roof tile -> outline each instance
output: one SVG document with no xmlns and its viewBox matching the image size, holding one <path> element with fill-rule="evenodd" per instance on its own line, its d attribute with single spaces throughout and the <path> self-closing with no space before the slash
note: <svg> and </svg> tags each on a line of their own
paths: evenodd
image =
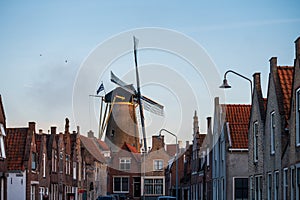
<svg viewBox="0 0 300 200">
<path fill-rule="evenodd" d="M 225 105 L 222 105 L 223 109 L 226 109 L 226 122 L 228 122 L 229 123 L 230 135 L 232 143 L 231 149 L 232 148 L 244 149 L 248 148 L 248 126 L 250 115 L 251 109 L 251 105 L 237 104 L 229 104 Z"/>
</svg>

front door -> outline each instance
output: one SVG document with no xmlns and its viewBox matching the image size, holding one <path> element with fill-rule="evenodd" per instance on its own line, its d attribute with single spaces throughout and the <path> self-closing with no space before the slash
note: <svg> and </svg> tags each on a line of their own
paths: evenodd
<svg viewBox="0 0 300 200">
<path fill-rule="evenodd" d="M 139 177 L 134 177 L 133 180 L 133 196 L 136 197 L 140 197 L 141 195 L 141 178 Z"/>
</svg>

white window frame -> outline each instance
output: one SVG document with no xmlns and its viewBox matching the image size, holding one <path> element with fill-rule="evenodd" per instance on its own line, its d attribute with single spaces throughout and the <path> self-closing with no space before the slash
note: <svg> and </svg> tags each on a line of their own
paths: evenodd
<svg viewBox="0 0 300 200">
<path fill-rule="evenodd" d="M 288 194 L 287 196 L 288 192 L 288 168 L 284 168 L 283 173 L 283 200 L 288 200 L 287 198 Z"/>
<path fill-rule="evenodd" d="M 144 190 L 145 188 L 144 194 L 149 195 L 163 195 L 164 193 L 164 178 L 162 177 L 148 177 L 144 179 Z M 155 187 L 157 186 L 161 187 L 161 193 L 156 192 Z M 151 194 L 150 192 L 146 190 L 146 186 L 153 186 L 150 188 L 154 189 L 151 191 Z M 148 180 L 152 180 L 152 183 L 146 183 L 146 179 L 148 182 Z M 162 182 L 157 183 L 156 181 L 158 180 Z M 196 190 L 196 187 L 195 188 Z"/>
<path fill-rule="evenodd" d="M 128 171 L 130 171 L 131 167 L 131 158 L 127 157 L 123 157 L 119 158 L 119 170 Z"/>
<path fill-rule="evenodd" d="M 260 176 L 255 176 L 255 180 L 254 178 L 255 184 L 255 200 L 261 200 L 262 198 L 261 199 L 262 195 L 262 175 L 258 175 Z"/>
<path fill-rule="evenodd" d="M 249 193 L 250 191 L 249 196 L 250 198 L 248 199 L 252 200 L 253 198 L 254 191 L 253 188 L 253 176 L 250 176 L 249 179 Z"/>
<path fill-rule="evenodd" d="M 207 158 L 207 166 L 211 165 L 210 164 L 210 157 L 209 152 L 210 154 L 210 150 L 211 149 L 207 148 L 207 156 L 206 154 Z"/>
<path fill-rule="evenodd" d="M 258 161 L 258 123 L 256 120 L 253 124 L 253 157 L 254 163 L 257 163 Z"/>
<path fill-rule="evenodd" d="M 77 164 L 74 160 L 73 162 L 73 180 L 76 180 L 77 176 L 76 178 L 77 172 Z"/>
<path fill-rule="evenodd" d="M 296 179 L 295 179 L 296 199 L 299 199 L 300 197 L 300 163 L 298 163 L 297 165 L 296 163 L 295 174 Z"/>
<path fill-rule="evenodd" d="M 42 167 L 43 169 L 42 168 L 43 172 L 43 176 L 45 179 L 46 175 L 46 155 L 47 154 L 43 153 L 42 161 L 43 165 Z"/>
<path fill-rule="evenodd" d="M 300 145 L 300 88 L 298 88 L 296 92 L 296 112 L 295 110 L 296 114 L 295 112 L 296 116 L 296 124 L 295 122 L 296 128 L 296 146 L 299 147 Z"/>
<path fill-rule="evenodd" d="M 155 159 L 157 160 L 153 160 L 153 167 L 154 171 L 163 171 L 163 169 L 164 163 L 162 159 Z"/>
<path fill-rule="evenodd" d="M 4 127 L 2 123 L 0 123 L 0 159 L 5 159 L 6 157 L 5 147 L 4 142 L 4 138 L 6 135 Z"/>
<path fill-rule="evenodd" d="M 280 188 L 279 183 L 279 171 L 275 171 L 274 176 L 274 198 L 272 199 L 277 200 L 279 199 L 279 188 L 280 190 L 279 186 Z"/>
<path fill-rule="evenodd" d="M 38 167 L 37 164 L 38 164 L 37 161 L 37 156 L 38 156 L 36 152 L 31 152 L 31 169 L 32 171 L 36 171 Z"/>
<path fill-rule="evenodd" d="M 34 185 L 30 185 L 30 200 L 35 200 L 36 199 L 35 192 L 36 186 Z"/>
<path fill-rule="evenodd" d="M 270 114 L 270 134 L 271 132 L 270 137 L 270 154 L 273 155 L 275 154 L 275 125 L 276 127 L 275 120 L 275 111 L 272 111 Z"/>
<path fill-rule="evenodd" d="M 290 194 L 290 199 L 294 199 L 295 182 L 295 170 L 294 166 L 292 166 L 290 172 L 290 185 L 291 183 L 290 189 L 291 187 Z"/>
<path fill-rule="evenodd" d="M 267 199 L 270 200 L 271 200 L 272 194 L 271 196 L 272 192 L 272 172 L 270 172 L 269 174 L 268 172 L 267 181 Z"/>
<path fill-rule="evenodd" d="M 117 176 L 113 177 L 113 192 L 116 193 L 128 193 L 130 189 L 130 180 L 129 176 Z M 120 191 L 116 191 L 115 188 L 115 178 L 119 178 L 121 179 L 120 182 L 120 189 L 121 189 Z M 128 185 L 127 183 L 128 187 L 127 190 L 123 190 L 122 187 L 122 180 L 123 178 L 127 178 L 128 180 Z"/>
</svg>

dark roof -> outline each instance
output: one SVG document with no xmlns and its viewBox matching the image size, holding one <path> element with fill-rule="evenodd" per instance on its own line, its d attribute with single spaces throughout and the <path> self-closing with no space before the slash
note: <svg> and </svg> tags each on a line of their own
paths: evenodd
<svg viewBox="0 0 300 200">
<path fill-rule="evenodd" d="M 225 120 L 229 123 L 230 135 L 232 144 L 231 148 L 236 148 L 241 149 L 248 148 L 248 127 L 251 109 L 251 105 L 233 104 L 229 104 L 225 105 L 222 105 L 223 109 L 227 110 L 226 111 L 226 115 Z"/>
<path fill-rule="evenodd" d="M 118 87 L 111 91 L 107 94 L 105 96 L 105 102 L 132 102 L 133 99 L 132 98 L 134 94 L 129 91 L 135 91 L 135 90 L 132 84 L 130 85 L 128 85 L 123 88 L 122 87 Z"/>
<path fill-rule="evenodd" d="M 8 170 L 24 170 L 24 166 L 23 164 L 26 146 L 26 141 L 28 132 L 28 128 L 7 128 L 6 144 L 7 150 L 7 158 Z"/>
<path fill-rule="evenodd" d="M 109 147 L 108 146 L 105 142 L 100 139 L 97 139 L 97 141 L 99 145 L 101 150 L 104 151 L 110 151 Z"/>
<path fill-rule="evenodd" d="M 86 149 L 94 158 L 100 162 L 105 163 L 105 159 L 102 154 L 99 147 L 98 148 L 98 144 L 96 144 L 96 140 L 94 138 L 90 138 L 82 135 L 80 135 L 80 140 L 83 145 Z"/>
</svg>

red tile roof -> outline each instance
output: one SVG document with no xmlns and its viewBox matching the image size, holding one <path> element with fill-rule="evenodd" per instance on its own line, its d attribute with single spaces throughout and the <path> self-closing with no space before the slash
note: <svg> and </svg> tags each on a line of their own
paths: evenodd
<svg viewBox="0 0 300 200">
<path fill-rule="evenodd" d="M 139 153 L 135 147 L 125 142 L 124 143 L 123 147 L 128 147 L 127 148 L 128 150 L 133 153 Z M 121 148 L 123 149 L 125 148 Z"/>
<path fill-rule="evenodd" d="M 286 120 L 290 119 L 289 118 L 290 110 L 290 104 L 292 91 L 293 79 L 294 67 L 286 66 L 278 66 L 277 68 L 279 80 L 282 92 L 282 98 L 285 116 Z"/>
<path fill-rule="evenodd" d="M 231 104 L 227 104 L 229 105 L 222 105 L 223 109 L 226 109 L 226 116 L 225 120 L 229 123 L 230 135 L 231 140 L 232 144 L 231 148 L 243 149 L 247 149 L 248 147 L 248 126 L 250 115 L 251 109 L 251 105 Z"/>
<path fill-rule="evenodd" d="M 26 147 L 26 141 L 28 130 L 28 128 L 7 128 L 6 144 L 7 150 L 7 158 L 8 170 L 24 170 L 23 160 Z"/>
</svg>

